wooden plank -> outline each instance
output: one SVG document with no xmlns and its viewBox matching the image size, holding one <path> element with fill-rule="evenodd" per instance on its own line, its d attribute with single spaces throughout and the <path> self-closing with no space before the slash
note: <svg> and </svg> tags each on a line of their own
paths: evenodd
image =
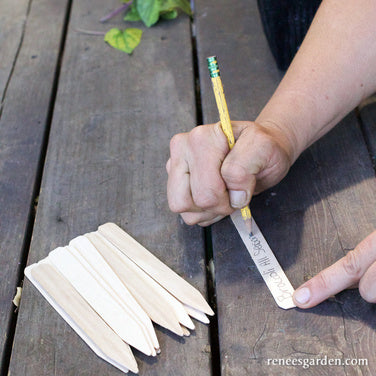
<svg viewBox="0 0 376 376">
<path fill-rule="evenodd" d="M 313 309 L 306 311 L 295 309 L 284 311 L 278 308 L 257 271 L 230 220 L 226 219 L 212 227 L 215 262 L 221 362 L 222 375 L 300 375 L 303 367 L 268 364 L 268 359 L 281 359 L 351 358 L 368 358 L 368 366 L 333 367 L 318 365 L 304 370 L 306 375 L 346 375 L 375 374 L 376 366 L 373 351 L 376 343 L 374 307 L 362 300 L 356 290 L 347 291 Z M 251 206 L 254 217 L 289 278 L 295 287 L 342 256 L 376 227 L 376 217 L 373 204 L 376 198 L 374 173 L 355 117 L 351 114 L 333 131 L 314 145 L 299 158 L 287 177 L 277 186 L 254 198 Z M 255 1 L 200 1 L 196 2 L 198 44 L 204 123 L 217 121 L 217 114 L 205 60 L 206 56 L 217 55 L 221 65 L 222 76 L 231 117 L 235 120 L 251 120 L 255 118 L 277 85 L 280 77 L 264 38 Z"/>
<path fill-rule="evenodd" d="M 16 62 L 18 53 L 23 40 L 25 22 L 28 14 L 30 0 L 26 0 L 14 2 L 11 0 L 5 0 L 0 3 L 0 96 L 3 100 L 4 92 L 11 77 L 15 62 Z"/>
<path fill-rule="evenodd" d="M 4 349 L 9 333 L 7 331 L 15 308 L 12 303 L 19 277 L 19 266 L 24 248 L 27 244 L 28 238 L 26 232 L 29 220 L 41 151 L 46 128 L 53 84 L 60 47 L 60 42 L 64 21 L 67 1 L 59 1 L 35 0 L 28 11 L 29 1 L 0 1 L 0 99 L 3 103 L 0 112 L 0 206 L 1 210 L 0 233 L 0 362 L 3 363 Z M 1 370 L 4 364 L 0 364 Z"/>
<path fill-rule="evenodd" d="M 45 257 L 51 249 L 66 244 L 74 237 L 97 229 L 98 225 L 111 221 L 116 223 L 205 295 L 204 248 L 201 230 L 183 225 L 179 217 L 170 212 L 167 205 L 165 164 L 169 153 L 169 139 L 177 132 L 191 129 L 195 120 L 192 62 L 189 17 L 182 16 L 171 22 L 164 22 L 150 29 L 145 29 L 141 44 L 131 57 L 105 45 L 101 38 L 75 33 L 74 28 L 106 30 L 114 26 L 123 26 L 120 18 L 102 26 L 97 21 L 107 10 L 100 0 L 74 0 L 66 44 L 35 228 L 28 262 L 32 263 Z M 97 358 L 52 309 L 29 283 L 25 283 L 10 368 L 12 375 L 121 375 L 119 371 Z M 209 339 L 207 326 L 197 322 L 196 329 L 189 338 L 179 337 L 157 327 L 157 335 L 162 353 L 153 359 L 135 352 L 141 375 L 185 375 L 189 374 L 210 375 L 210 354 L 206 351 Z M 105 7 L 116 7 L 119 3 L 114 0 Z"/>
</svg>

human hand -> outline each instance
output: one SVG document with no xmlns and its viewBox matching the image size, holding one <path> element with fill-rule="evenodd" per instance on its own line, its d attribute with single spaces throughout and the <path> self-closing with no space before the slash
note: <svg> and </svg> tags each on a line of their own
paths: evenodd
<svg viewBox="0 0 376 376">
<path fill-rule="evenodd" d="M 325 269 L 297 289 L 294 294 L 294 302 L 300 308 L 310 308 L 315 306 L 330 297 L 345 289 L 358 286 L 361 296 L 367 301 L 371 303 L 376 303 L 376 231 L 374 231 L 345 256 L 329 267 Z"/>
<path fill-rule="evenodd" d="M 189 225 L 198 224 L 205 227 L 232 213 L 236 209 L 246 206 L 250 201 L 252 196 L 276 184 L 285 176 L 293 161 L 293 150 L 288 138 L 280 128 L 273 124 L 263 125 L 257 123 L 234 121 L 232 125 L 236 143 L 230 152 L 227 141 L 219 123 L 195 127 L 192 131 L 175 135 L 172 139 L 170 145 L 170 158 L 166 165 L 168 174 L 167 195 L 170 208 L 173 212 L 180 213 L 184 221 Z"/>
</svg>

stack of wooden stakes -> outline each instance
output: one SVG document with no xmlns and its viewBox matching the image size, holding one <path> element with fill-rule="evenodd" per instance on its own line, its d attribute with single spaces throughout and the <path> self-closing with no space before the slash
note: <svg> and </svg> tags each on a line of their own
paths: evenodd
<svg viewBox="0 0 376 376">
<path fill-rule="evenodd" d="M 204 323 L 210 322 L 205 314 L 214 315 L 212 310 L 199 291 L 192 286 L 157 258 L 118 226 L 112 223 L 106 223 L 95 231 L 73 239 L 68 246 L 58 248 L 50 252 L 46 258 L 35 264 L 28 266 L 25 270 L 25 274 L 49 302 L 95 352 L 99 356 L 125 372 L 138 372 L 138 366 L 130 348 L 131 346 L 150 356 L 154 356 L 161 351 L 152 321 L 180 336 L 188 336 L 195 327 L 190 316 Z"/>
</svg>

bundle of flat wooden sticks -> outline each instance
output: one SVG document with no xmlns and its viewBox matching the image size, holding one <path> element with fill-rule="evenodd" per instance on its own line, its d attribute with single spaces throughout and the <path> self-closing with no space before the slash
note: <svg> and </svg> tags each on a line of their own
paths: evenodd
<svg viewBox="0 0 376 376">
<path fill-rule="evenodd" d="M 137 363 L 129 346 L 131 346 L 150 356 L 154 356 L 161 351 L 152 321 L 180 336 L 187 335 L 195 328 L 192 317 L 204 323 L 210 322 L 205 314 L 213 315 L 214 313 L 199 291 L 192 286 L 157 258 L 133 238 L 114 223 L 107 223 L 99 227 L 97 231 L 89 233 L 71 240 L 68 246 L 58 248 L 50 252 L 46 258 L 35 264 L 28 266 L 25 270 L 25 274 L 55 309 L 94 351 L 98 355 L 124 372 L 138 372 Z"/>
</svg>

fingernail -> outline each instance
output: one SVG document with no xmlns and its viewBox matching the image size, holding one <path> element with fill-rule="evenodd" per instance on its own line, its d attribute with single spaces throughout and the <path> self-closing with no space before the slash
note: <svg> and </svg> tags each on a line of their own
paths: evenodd
<svg viewBox="0 0 376 376">
<path fill-rule="evenodd" d="M 294 294 L 294 297 L 297 303 L 302 304 L 306 304 L 309 300 L 311 296 L 310 290 L 306 287 L 302 287 L 304 288 L 297 289 Z"/>
<path fill-rule="evenodd" d="M 240 208 L 244 207 L 247 203 L 246 198 L 247 200 L 247 195 L 245 191 L 243 191 L 229 190 L 230 203 L 233 208 Z"/>
</svg>

